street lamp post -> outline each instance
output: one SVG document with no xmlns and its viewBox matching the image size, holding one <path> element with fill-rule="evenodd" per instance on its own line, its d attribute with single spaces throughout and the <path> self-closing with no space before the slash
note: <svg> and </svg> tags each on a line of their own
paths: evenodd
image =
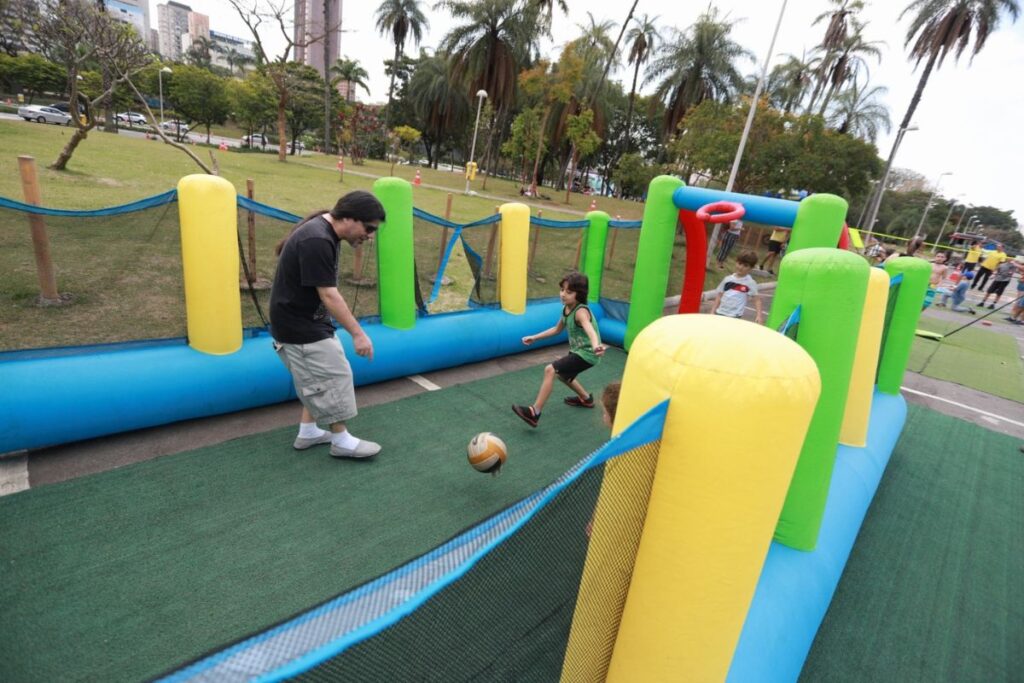
<svg viewBox="0 0 1024 683">
<path fill-rule="evenodd" d="M 977 215 L 972 215 L 969 219 L 966 228 L 967 231 L 970 231 L 972 228 L 972 224 L 976 221 L 974 220 L 978 219 Z"/>
<path fill-rule="evenodd" d="M 466 168 L 466 179 L 465 194 L 469 194 L 470 190 L 470 166 L 473 162 L 475 157 L 475 149 L 483 100 L 487 98 L 488 94 L 485 90 L 481 89 L 476 93 L 478 100 L 478 104 L 471 148 L 470 158 Z"/>
<path fill-rule="evenodd" d="M 959 201 L 954 201 L 951 205 L 948 213 L 943 223 L 937 238 L 936 239 L 932 251 L 933 255 L 936 249 L 941 244 L 941 240 L 947 224 L 955 207 L 959 205 Z M 964 208 L 964 213 L 966 213 L 966 205 Z M 962 220 L 963 215 L 961 217 Z"/>
<path fill-rule="evenodd" d="M 165 66 L 159 70 L 158 75 L 159 94 L 160 106 L 160 121 L 161 129 L 163 128 L 164 120 L 164 105 L 162 87 L 162 77 L 163 73 L 173 73 L 169 67 Z"/>
<path fill-rule="evenodd" d="M 938 177 L 934 186 L 933 191 L 930 196 L 926 205 L 920 221 L 914 235 L 914 240 L 919 237 L 926 218 L 930 210 L 933 201 L 938 191 L 941 180 L 944 176 L 952 175 L 952 172 L 943 172 Z"/>
<path fill-rule="evenodd" d="M 874 225 L 876 221 L 881 202 L 896 153 L 906 132 L 918 131 L 918 127 L 914 125 L 909 126 L 900 128 L 886 164 L 882 177 L 877 185 L 875 196 L 870 213 L 866 221 L 868 227 L 868 237 L 870 237 L 874 230 Z"/>
<path fill-rule="evenodd" d="M 775 44 L 786 8 L 788 0 L 782 1 L 773 35 L 763 64 L 762 71 L 758 79 L 745 123 L 731 169 L 725 190 L 727 192 L 732 192 L 751 127 L 755 115 L 760 94 L 765 83 L 768 66 L 773 56 Z M 705 267 L 710 266 L 711 260 L 722 224 L 716 223 L 713 229 L 708 247 Z"/>
</svg>

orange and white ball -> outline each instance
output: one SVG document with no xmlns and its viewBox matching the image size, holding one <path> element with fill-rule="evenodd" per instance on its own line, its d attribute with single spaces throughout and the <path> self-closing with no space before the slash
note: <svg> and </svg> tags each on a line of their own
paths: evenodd
<svg viewBox="0 0 1024 683">
<path fill-rule="evenodd" d="M 482 432 L 474 437 L 468 444 L 468 460 L 472 467 L 480 472 L 496 474 L 506 462 L 507 456 L 507 448 L 502 439 L 489 432 Z"/>
</svg>

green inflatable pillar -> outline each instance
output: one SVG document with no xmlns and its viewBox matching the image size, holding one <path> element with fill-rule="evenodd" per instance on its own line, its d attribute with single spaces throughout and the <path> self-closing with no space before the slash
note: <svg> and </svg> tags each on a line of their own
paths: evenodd
<svg viewBox="0 0 1024 683">
<path fill-rule="evenodd" d="M 673 176 L 657 176 L 650 183 L 644 210 L 636 258 L 629 310 L 624 341 L 624 347 L 628 350 L 636 336 L 649 324 L 661 317 L 668 284 L 672 250 L 679 212 L 673 201 L 673 194 L 684 182 Z"/>
<path fill-rule="evenodd" d="M 899 257 L 886 264 L 885 269 L 892 278 L 902 273 L 903 278 L 896 296 L 887 329 L 883 333 L 883 344 L 880 357 L 877 384 L 880 391 L 893 395 L 898 394 L 905 372 L 931 274 L 931 265 L 923 259 L 912 257 Z"/>
<path fill-rule="evenodd" d="M 398 329 L 410 329 L 415 326 L 416 314 L 413 238 L 413 214 L 412 185 L 404 179 L 390 177 L 377 179 L 373 185 L 373 192 L 385 207 L 386 221 L 382 223 L 376 237 L 377 242 L 379 302 L 381 321 L 384 325 Z"/>
<path fill-rule="evenodd" d="M 588 301 L 597 302 L 600 298 L 606 246 L 610 217 L 606 212 L 598 211 L 590 211 L 586 216 L 589 226 L 585 228 L 583 250 L 583 254 L 581 258 L 581 270 L 587 275 L 589 283 Z"/>
<path fill-rule="evenodd" d="M 790 240 L 786 251 L 787 255 L 801 249 L 817 247 L 837 247 L 848 210 L 848 203 L 840 197 L 829 194 L 813 194 L 800 201 Z"/>
<path fill-rule="evenodd" d="M 806 248 L 787 256 L 780 275 L 768 325 L 777 329 L 799 305 L 801 310 L 796 342 L 807 351 L 818 367 L 821 380 L 821 393 L 811 421 L 775 532 L 775 539 L 791 548 L 812 551 L 816 545 L 828 494 L 848 393 L 869 277 L 869 265 L 859 254 L 830 248 Z M 756 437 L 771 440 L 771 434 Z"/>
</svg>

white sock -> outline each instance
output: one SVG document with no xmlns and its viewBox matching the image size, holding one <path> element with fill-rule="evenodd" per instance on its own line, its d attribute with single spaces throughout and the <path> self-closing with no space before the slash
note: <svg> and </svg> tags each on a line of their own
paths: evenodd
<svg viewBox="0 0 1024 683">
<path fill-rule="evenodd" d="M 353 436 L 346 429 L 345 431 L 334 433 L 332 436 L 332 444 L 342 448 L 353 449 L 359 445 L 360 441 L 359 439 Z"/>
<path fill-rule="evenodd" d="M 301 438 L 318 438 L 325 434 L 325 430 L 320 429 L 315 422 L 310 423 L 300 423 L 298 437 Z"/>
</svg>

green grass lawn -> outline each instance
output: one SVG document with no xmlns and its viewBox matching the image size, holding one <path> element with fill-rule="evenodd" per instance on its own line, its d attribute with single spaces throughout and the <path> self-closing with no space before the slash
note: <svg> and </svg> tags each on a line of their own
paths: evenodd
<svg viewBox="0 0 1024 683">
<path fill-rule="evenodd" d="M 1024 368 L 1016 342 L 1012 336 L 992 331 L 978 323 L 938 342 L 919 337 L 915 338 L 907 369 L 937 379 L 953 382 L 994 395 L 1024 403 Z M 922 316 L 918 325 L 919 329 L 945 334 L 975 319 L 967 316 L 958 321 L 948 321 Z"/>
<path fill-rule="evenodd" d="M 23 213 L 0 210 L 0 271 L 7 274 L 0 282 L 0 349 L 10 349 L 73 345 L 184 335 L 185 329 L 177 208 L 172 206 L 116 218 L 46 219 L 59 291 L 73 295 L 73 306 L 40 309 L 34 304 L 39 291 L 27 221 Z M 47 169 L 73 133 L 68 128 L 0 120 L 0 157 L 10 159 L 26 153 L 36 158 L 43 205 L 58 209 L 98 209 L 126 203 L 173 189 L 180 177 L 201 171 L 183 152 L 156 141 L 92 131 L 77 149 L 66 172 Z M 339 195 L 354 189 L 370 189 L 377 177 L 389 175 L 390 164 L 371 160 L 357 167 L 348 162 L 342 183 L 333 157 L 310 153 L 281 163 L 275 155 L 229 152 L 198 145 L 191 149 L 208 163 L 214 153 L 222 175 L 244 194 L 247 179 L 254 180 L 256 200 L 300 215 L 332 205 Z M 501 202 L 521 200 L 518 183 L 496 178 L 475 180 L 474 190 L 493 196 L 463 196 L 464 178 L 459 172 L 419 168 L 422 184 L 414 189 L 414 205 L 423 210 L 443 217 L 449 193 L 452 197 L 451 220 L 464 224 L 494 214 Z M 556 296 L 558 276 L 575 264 L 580 230 L 542 230 L 531 268 L 529 297 Z M 631 289 L 639 230 L 615 230 L 609 240 L 603 292 L 609 297 L 627 300 Z M 443 289 L 431 312 L 465 309 L 474 280 L 464 256 L 457 249 L 446 272 L 455 282 Z M 416 261 L 424 298 L 430 294 L 429 278 L 436 270 L 441 233 L 438 226 L 416 221 Z M 256 218 L 256 274 L 269 279 L 274 271 L 273 245 L 291 228 L 285 223 L 260 217 Z M 375 287 L 356 289 L 346 282 L 358 272 L 347 249 L 343 256 L 340 288 L 360 316 L 377 314 Z M 567 206 L 555 192 L 550 201 L 537 200 L 533 210 L 555 220 L 579 220 L 593 199 L 576 193 Z M 628 220 L 642 217 L 643 204 L 603 197 L 596 200 L 598 208 Z M 680 294 L 686 251 L 682 237 L 677 237 L 666 295 Z M 11 172 L 0 176 L 0 196 L 23 200 L 21 184 L 12 164 Z M 466 234 L 474 249 L 484 254 L 488 248 L 488 227 Z M 243 295 L 243 323 L 248 326 L 261 325 L 252 302 Z M 395 165 L 394 175 L 412 180 L 418 168 L 408 165 Z M 725 273 L 712 269 L 705 279 L 705 289 L 713 288 Z M 372 253 L 363 274 L 372 280 L 376 269 Z M 240 228 L 245 235 L 245 213 L 240 216 Z M 754 242 L 757 235 L 752 232 L 744 241 Z M 265 309 L 266 292 L 260 294 Z"/>
</svg>

